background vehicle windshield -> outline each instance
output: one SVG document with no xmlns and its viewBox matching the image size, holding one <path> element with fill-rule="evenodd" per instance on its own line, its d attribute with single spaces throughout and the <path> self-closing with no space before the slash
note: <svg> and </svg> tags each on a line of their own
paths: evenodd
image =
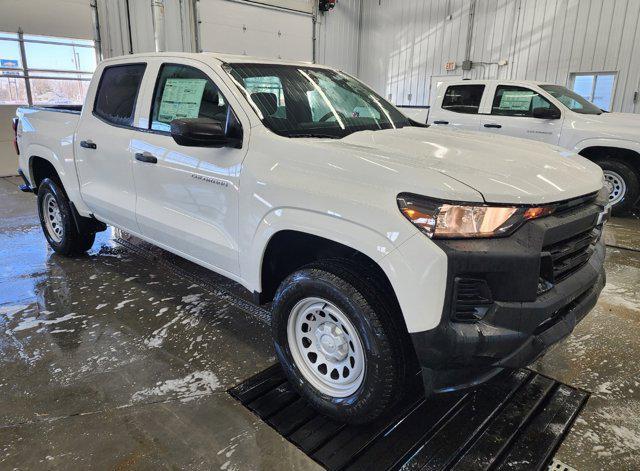
<svg viewBox="0 0 640 471">
<path fill-rule="evenodd" d="M 384 99 L 360 82 L 340 72 L 326 69 L 282 65 L 262 64 L 228 64 L 225 68 L 245 95 L 266 127 L 278 134 L 289 137 L 329 137 L 340 138 L 357 131 L 399 128 L 412 124 L 408 119 Z"/>
<path fill-rule="evenodd" d="M 593 114 L 598 115 L 604 113 L 601 109 L 578 94 L 562 86 L 554 85 L 541 85 L 540 88 L 541 88 L 549 93 L 555 98 L 559 100 L 564 106 L 577 113 L 584 114 Z"/>
</svg>

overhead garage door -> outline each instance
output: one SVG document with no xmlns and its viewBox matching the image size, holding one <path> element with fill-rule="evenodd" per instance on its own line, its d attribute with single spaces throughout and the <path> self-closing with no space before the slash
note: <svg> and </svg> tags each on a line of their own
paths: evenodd
<svg viewBox="0 0 640 471">
<path fill-rule="evenodd" d="M 198 2 L 200 23 L 199 36 L 201 50 L 208 51 L 305 61 L 312 61 L 312 31 L 311 2 L 307 0 L 297 0 L 262 2 L 280 6 L 285 6 L 289 9 L 225 0 L 212 0 L 205 2 Z"/>
</svg>

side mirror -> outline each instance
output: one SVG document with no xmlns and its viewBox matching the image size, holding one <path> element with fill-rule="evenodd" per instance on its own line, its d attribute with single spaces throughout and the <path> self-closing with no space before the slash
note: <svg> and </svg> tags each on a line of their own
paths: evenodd
<svg viewBox="0 0 640 471">
<path fill-rule="evenodd" d="M 171 129 L 171 135 L 178 145 L 197 147 L 239 147 L 242 143 L 240 139 L 229 137 L 226 134 L 223 123 L 217 120 L 206 118 L 182 118 L 180 119 L 175 119 L 170 123 Z"/>
<path fill-rule="evenodd" d="M 541 107 L 537 107 L 532 110 L 532 115 L 534 118 L 551 120 L 556 119 L 560 119 L 561 115 L 560 111 L 554 107 L 547 108 Z"/>
</svg>

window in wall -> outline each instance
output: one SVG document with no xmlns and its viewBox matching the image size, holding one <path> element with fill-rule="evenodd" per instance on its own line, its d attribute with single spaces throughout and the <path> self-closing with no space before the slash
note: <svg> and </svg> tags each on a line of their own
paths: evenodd
<svg viewBox="0 0 640 471">
<path fill-rule="evenodd" d="M 491 114 L 495 115 L 525 117 L 532 117 L 534 108 L 556 108 L 549 101 L 533 90 L 523 87 L 501 85 L 497 87 L 492 106 Z"/>
<path fill-rule="evenodd" d="M 63 104 L 81 104 L 86 94 L 89 82 L 96 65 L 96 57 L 94 41 L 85 40 L 0 32 L 0 104 L 58 105 Z"/>
<path fill-rule="evenodd" d="M 613 99 L 615 82 L 615 73 L 606 72 L 604 73 L 577 73 L 571 74 L 571 89 L 588 101 L 594 104 L 605 111 L 610 111 Z"/>
<path fill-rule="evenodd" d="M 479 109 L 485 86 L 483 85 L 456 85 L 452 86 L 449 86 L 446 90 L 441 107 L 446 110 L 460 113 L 477 114 Z"/>
</svg>

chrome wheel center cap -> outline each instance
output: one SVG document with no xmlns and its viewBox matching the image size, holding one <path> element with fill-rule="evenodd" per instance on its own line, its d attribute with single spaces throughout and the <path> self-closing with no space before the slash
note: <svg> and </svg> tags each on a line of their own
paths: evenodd
<svg viewBox="0 0 640 471">
<path fill-rule="evenodd" d="M 327 359 L 336 362 L 343 361 L 347 356 L 349 348 L 344 331 L 334 323 L 326 322 L 318 326 L 315 333 L 320 349 Z"/>
<path fill-rule="evenodd" d="M 614 187 L 613 183 L 609 180 L 605 180 L 605 185 L 609 194 L 610 194 L 614 191 Z"/>
</svg>

